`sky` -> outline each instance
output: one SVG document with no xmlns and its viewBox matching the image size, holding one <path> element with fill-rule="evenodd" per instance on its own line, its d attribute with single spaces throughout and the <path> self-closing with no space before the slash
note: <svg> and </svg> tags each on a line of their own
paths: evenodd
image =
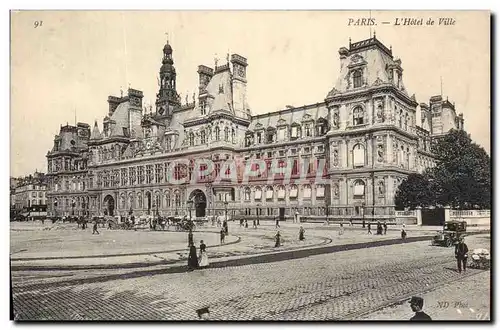
<svg viewBox="0 0 500 330">
<path fill-rule="evenodd" d="M 457 113 L 464 113 L 465 128 L 476 142 L 490 152 L 490 21 L 488 12 L 461 12 L 331 11 L 256 11 L 252 12 L 206 11 L 24 11 L 11 13 L 11 176 L 21 176 L 39 170 L 46 173 L 46 156 L 61 125 L 85 122 L 93 126 L 95 119 L 102 130 L 102 120 L 108 111 L 107 96 L 118 96 L 129 87 L 144 91 L 144 103 L 154 105 L 163 46 L 168 38 L 173 48 L 173 56 L 177 73 L 177 88 L 184 101 L 187 92 L 190 101 L 198 86 L 197 66 L 202 64 L 213 67 L 215 56 L 224 64 L 227 52 L 240 54 L 248 59 L 247 78 L 248 101 L 253 115 L 284 109 L 286 105 L 299 106 L 323 101 L 335 83 L 340 69 L 338 49 L 352 42 L 367 39 L 373 32 L 387 47 L 392 46 L 394 56 L 402 60 L 404 86 L 410 95 L 415 94 L 418 102 L 428 102 L 430 96 L 441 94 L 441 80 L 443 96 L 455 104 Z M 437 22 L 432 26 L 393 26 L 395 19 L 404 17 L 433 19 Z M 378 26 L 348 26 L 349 18 L 369 18 L 371 14 Z M 455 25 L 438 27 L 438 18 L 453 17 Z M 392 22 L 384 26 L 383 21 Z"/>
</svg>

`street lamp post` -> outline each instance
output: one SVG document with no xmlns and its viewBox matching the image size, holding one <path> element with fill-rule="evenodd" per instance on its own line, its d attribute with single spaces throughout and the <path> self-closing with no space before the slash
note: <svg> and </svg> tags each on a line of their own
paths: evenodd
<svg viewBox="0 0 500 330">
<path fill-rule="evenodd" d="M 225 219 L 226 223 L 228 221 L 228 217 L 227 208 L 228 203 L 227 198 L 224 203 L 225 209 Z"/>
<path fill-rule="evenodd" d="M 192 220 L 191 211 L 193 202 L 190 198 L 187 202 L 188 206 L 189 214 L 189 218 L 191 222 Z"/>
<path fill-rule="evenodd" d="M 256 211 L 257 213 L 257 224 L 258 226 L 260 225 L 259 216 L 260 210 L 260 206 L 258 203 Z"/>
<path fill-rule="evenodd" d="M 363 218 L 362 223 L 362 227 L 365 228 L 365 204 L 363 201 L 362 206 L 362 214 L 363 212 L 362 216 Z"/>
</svg>

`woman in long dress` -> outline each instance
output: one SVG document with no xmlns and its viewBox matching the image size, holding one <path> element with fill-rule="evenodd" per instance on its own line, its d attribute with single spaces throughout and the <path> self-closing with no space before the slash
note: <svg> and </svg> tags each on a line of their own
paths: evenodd
<svg viewBox="0 0 500 330">
<path fill-rule="evenodd" d="M 199 248 L 200 250 L 199 267 L 207 267 L 209 264 L 207 251 L 206 253 L 206 246 L 203 241 L 202 239 L 200 242 L 201 243 Z"/>
<path fill-rule="evenodd" d="M 193 243 L 190 247 L 190 250 L 188 258 L 188 271 L 198 268 L 198 259 L 195 245 Z"/>
</svg>

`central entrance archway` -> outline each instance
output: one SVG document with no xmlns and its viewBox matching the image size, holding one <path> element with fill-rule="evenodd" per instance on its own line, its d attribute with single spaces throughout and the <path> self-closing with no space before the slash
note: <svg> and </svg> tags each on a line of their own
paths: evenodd
<svg viewBox="0 0 500 330">
<path fill-rule="evenodd" d="M 206 214 L 206 197 L 202 190 L 197 189 L 193 191 L 192 191 L 189 197 L 190 200 L 193 200 L 193 206 L 195 210 L 195 216 L 198 217 L 204 217 Z"/>
<path fill-rule="evenodd" d="M 115 203 L 114 198 L 110 195 L 108 195 L 104 198 L 103 205 L 104 203 L 104 207 L 105 215 L 114 216 Z"/>
</svg>

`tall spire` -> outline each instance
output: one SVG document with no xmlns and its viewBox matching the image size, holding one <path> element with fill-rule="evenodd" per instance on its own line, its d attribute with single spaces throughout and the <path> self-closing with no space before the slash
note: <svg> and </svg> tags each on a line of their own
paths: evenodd
<svg viewBox="0 0 500 330">
<path fill-rule="evenodd" d="M 158 82 L 159 86 L 159 93 L 157 94 L 156 107 L 156 111 L 162 115 L 167 114 L 167 113 L 171 106 L 180 106 L 180 100 L 176 90 L 176 72 L 172 55 L 173 51 L 172 47 L 169 43 L 167 32 L 167 42 L 163 48 L 163 53 L 162 64 L 160 69 Z"/>
</svg>

